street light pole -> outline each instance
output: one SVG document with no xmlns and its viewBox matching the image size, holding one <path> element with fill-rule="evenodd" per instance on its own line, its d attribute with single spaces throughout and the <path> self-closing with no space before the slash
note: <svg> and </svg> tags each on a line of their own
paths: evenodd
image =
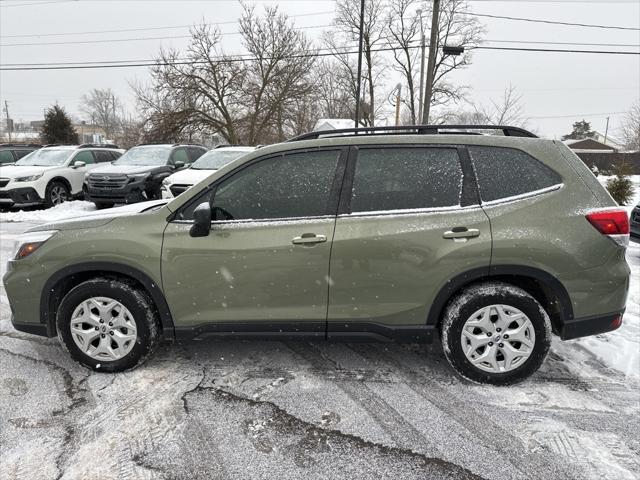
<svg viewBox="0 0 640 480">
<path fill-rule="evenodd" d="M 356 95 L 355 118 L 355 128 L 359 128 L 360 104 L 361 83 L 362 71 L 363 40 L 364 19 L 365 7 L 365 0 L 361 0 L 360 19 L 359 38 L 358 61 L 357 78 Z"/>
<path fill-rule="evenodd" d="M 430 104 L 433 91 L 433 88 L 435 64 L 438 48 L 439 18 L 440 0 L 434 0 L 433 2 L 431 31 L 430 34 L 429 53 L 427 69 L 427 77 L 423 102 L 423 109 L 422 124 L 428 124 L 429 118 Z"/>
<path fill-rule="evenodd" d="M 417 121 L 416 123 L 420 123 L 422 120 L 423 105 L 424 83 L 425 60 L 426 54 L 426 48 L 424 31 L 424 27 L 422 15 L 422 10 L 417 10 L 417 14 L 418 14 L 420 18 L 421 40 L 421 64 L 420 69 L 419 92 L 419 101 Z"/>
</svg>

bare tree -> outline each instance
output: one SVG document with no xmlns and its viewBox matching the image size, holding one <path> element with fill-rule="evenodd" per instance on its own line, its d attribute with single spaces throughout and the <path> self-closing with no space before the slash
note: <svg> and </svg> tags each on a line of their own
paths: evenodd
<svg viewBox="0 0 640 480">
<path fill-rule="evenodd" d="M 357 120 L 367 126 L 374 125 L 376 117 L 382 109 L 377 103 L 376 88 L 381 86 L 384 75 L 385 59 L 377 50 L 385 44 L 386 22 L 384 5 L 382 0 L 368 0 L 365 5 L 365 10 L 363 24 L 363 57 L 364 63 L 363 84 L 363 91 L 367 93 L 367 99 L 356 99 L 361 102 L 362 118 Z M 357 70 L 354 57 L 345 52 L 353 50 L 355 44 L 357 50 L 360 31 L 360 3 L 352 0 L 336 0 L 336 13 L 333 30 L 325 34 L 325 42 L 334 55 L 340 67 L 343 78 L 354 86 L 352 95 L 355 101 L 355 87 L 357 80 Z"/>
<path fill-rule="evenodd" d="M 393 68 L 401 73 L 408 89 L 403 101 L 408 109 L 408 118 L 403 119 L 403 123 L 417 124 L 419 86 L 415 80 L 418 74 L 420 49 L 416 48 L 421 35 L 420 18 L 416 13 L 423 4 L 420 0 L 391 0 L 387 14 L 387 24 L 389 35 L 386 40 L 391 48 L 394 57 Z"/>
<path fill-rule="evenodd" d="M 100 126 L 104 129 L 105 135 L 108 139 L 113 139 L 119 126 L 121 120 L 119 114 L 122 108 L 122 104 L 111 89 L 93 89 L 87 94 L 81 96 L 80 110 L 88 116 L 92 124 Z"/>
<path fill-rule="evenodd" d="M 245 6 L 240 23 L 240 32 L 250 58 L 226 55 L 219 44 L 221 36 L 218 30 L 204 24 L 191 28 L 191 41 L 184 56 L 175 50 L 161 51 L 155 66 L 151 68 L 151 85 L 131 84 L 146 122 L 147 137 L 151 134 L 169 139 L 197 135 L 218 135 L 231 144 L 245 143 L 249 144 L 266 143 L 282 140 L 291 133 L 286 129 L 296 124 L 301 104 L 312 91 L 311 71 L 315 59 L 309 54 L 310 44 L 302 32 L 295 29 L 286 16 L 273 7 L 266 7 L 263 16 L 258 16 L 253 7 Z"/>
<path fill-rule="evenodd" d="M 501 98 L 497 99 L 490 99 L 488 105 L 480 104 L 472 105 L 472 111 L 459 110 L 445 111 L 436 119 L 435 123 L 480 124 L 511 125 L 526 128 L 530 118 L 526 117 L 524 106 L 522 102 L 522 95 L 518 94 L 516 88 L 511 85 L 504 90 Z"/>
<path fill-rule="evenodd" d="M 640 150 L 640 99 L 637 99 L 625 116 L 622 122 L 621 129 L 622 138 L 625 143 L 625 147 L 629 150 L 636 151 Z"/>
<path fill-rule="evenodd" d="M 296 30 L 285 14 L 279 12 L 277 7 L 266 7 L 263 18 L 255 15 L 254 7 L 245 5 L 243 14 L 240 20 L 240 29 L 245 47 L 255 59 L 247 63 L 244 75 L 246 136 L 251 144 L 265 142 L 271 140 L 282 141 L 285 137 L 285 124 L 289 116 L 302 99 L 310 94 L 313 85 L 310 74 L 315 58 L 309 54 L 311 43 L 300 30 Z"/>
</svg>

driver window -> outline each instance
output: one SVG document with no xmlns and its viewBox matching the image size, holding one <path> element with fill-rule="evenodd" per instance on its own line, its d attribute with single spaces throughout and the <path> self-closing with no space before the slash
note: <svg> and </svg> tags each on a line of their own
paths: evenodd
<svg viewBox="0 0 640 480">
<path fill-rule="evenodd" d="M 291 153 L 265 159 L 251 165 L 224 179 L 215 190 L 215 197 L 210 201 L 211 191 L 207 192 L 186 208 L 180 218 L 191 219 L 193 211 L 198 204 L 209 200 L 212 205 L 213 220 L 258 220 L 322 216 L 328 214 L 331 190 L 340 152 L 336 150 Z"/>
<path fill-rule="evenodd" d="M 186 164 L 190 163 L 188 155 L 185 148 L 180 148 L 176 150 L 175 150 L 171 157 L 170 164 L 174 164 L 177 162 L 181 162 L 186 165 Z"/>
<path fill-rule="evenodd" d="M 85 150 L 87 151 L 82 151 L 75 155 L 71 163 L 72 166 L 76 161 L 79 161 L 83 162 L 88 165 L 88 164 L 92 164 L 94 163 L 94 159 L 93 155 L 91 151 Z"/>
</svg>

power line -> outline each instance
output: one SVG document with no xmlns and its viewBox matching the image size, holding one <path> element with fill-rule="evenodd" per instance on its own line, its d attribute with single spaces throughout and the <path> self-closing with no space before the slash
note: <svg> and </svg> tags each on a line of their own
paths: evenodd
<svg viewBox="0 0 640 480">
<path fill-rule="evenodd" d="M 27 66 L 11 67 L 0 65 L 0 71 L 56 70 L 83 69 L 125 68 L 158 66 L 181 65 L 208 63 L 208 61 L 185 60 L 179 59 L 177 61 L 167 62 L 161 62 L 149 60 L 133 63 L 108 63 L 104 62 L 99 64 L 88 62 L 72 62 L 62 65 L 41 64 L 43 66 Z M 540 52 L 567 53 L 596 54 L 639 55 L 640 57 L 640 52 L 589 50 L 555 49 L 508 47 L 500 47 L 478 46 L 471 49 Z M 335 51 L 321 52 L 322 49 L 317 49 L 316 53 L 308 53 L 281 57 L 290 59 L 297 58 L 320 57 L 333 56 L 337 54 L 357 54 L 358 50 L 342 51 Z M 269 60 L 269 58 L 260 58 L 238 55 L 224 58 L 214 58 L 212 61 L 228 63 L 242 62 L 252 60 Z M 401 50 L 403 47 L 388 47 L 384 48 L 372 49 L 375 52 L 380 52 Z M 419 46 L 410 46 L 409 49 L 419 48 Z"/>
<path fill-rule="evenodd" d="M 601 116 L 608 115 L 616 115 L 628 113 L 629 112 L 604 112 L 602 113 L 589 113 L 569 114 L 546 116 L 532 116 L 527 118 L 536 119 L 545 119 L 564 118 L 587 117 Z"/>
<path fill-rule="evenodd" d="M 37 6 L 49 4 L 54 4 L 74 2 L 79 0 L 48 0 L 50 1 L 35 2 L 15 4 L 8 5 L 4 5 L 0 4 L 0 8 L 9 8 L 25 6 Z"/>
<path fill-rule="evenodd" d="M 47 33 L 41 34 L 30 34 L 2 35 L 0 38 L 20 38 L 43 37 L 56 36 L 79 35 L 114 33 L 146 31 L 188 28 L 201 25 L 203 24 L 190 24 L 186 25 L 181 25 L 154 27 L 136 28 L 92 31 L 72 32 Z M 296 18 L 323 15 L 334 14 L 334 11 L 323 11 L 303 14 L 289 15 L 290 18 Z M 231 21 L 205 23 L 206 26 L 238 24 L 238 20 L 233 20 Z"/>
<path fill-rule="evenodd" d="M 573 26 L 590 28 L 611 29 L 621 30 L 640 31 L 640 28 L 636 27 L 614 26 L 610 25 L 592 24 L 557 21 L 548 20 L 506 16 L 468 12 L 467 14 L 472 16 L 519 21 L 535 23 L 540 23 L 556 25 Z"/>
</svg>

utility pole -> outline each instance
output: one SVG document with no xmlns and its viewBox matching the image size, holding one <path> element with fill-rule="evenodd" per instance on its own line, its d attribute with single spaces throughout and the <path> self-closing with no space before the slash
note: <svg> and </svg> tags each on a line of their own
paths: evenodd
<svg viewBox="0 0 640 480">
<path fill-rule="evenodd" d="M 606 126 L 605 133 L 604 142 L 606 145 L 608 134 L 609 123 L 610 117 L 606 117 Z"/>
<path fill-rule="evenodd" d="M 359 128 L 360 104 L 361 80 L 362 74 L 362 66 L 363 44 L 364 15 L 365 11 L 365 0 L 361 0 L 360 20 L 359 37 L 358 63 L 357 76 L 356 98 L 355 115 L 355 128 Z"/>
<path fill-rule="evenodd" d="M 429 54 L 427 69 L 427 76 L 425 89 L 425 93 L 423 101 L 423 111 L 422 124 L 428 124 L 429 120 L 430 104 L 433 91 L 434 74 L 438 45 L 439 21 L 440 0 L 433 0 L 432 18 L 432 22 L 430 35 Z"/>
<path fill-rule="evenodd" d="M 400 121 L 400 112 L 401 98 L 401 94 L 402 84 L 398 83 L 395 89 L 397 91 L 396 95 L 395 110 L 395 125 L 399 127 Z"/>
<path fill-rule="evenodd" d="M 426 49 L 423 20 L 422 15 L 422 10 L 417 10 L 417 14 L 418 14 L 420 18 L 421 40 L 421 64 L 420 69 L 419 92 L 419 98 L 418 115 L 415 123 L 420 123 L 422 120 L 423 105 L 424 83 L 424 75 L 425 65 Z"/>
<path fill-rule="evenodd" d="M 6 117 L 7 133 L 9 142 L 11 142 L 11 134 L 13 129 L 13 125 L 12 125 L 9 113 L 8 103 L 5 99 L 5 109 Z"/>
</svg>

